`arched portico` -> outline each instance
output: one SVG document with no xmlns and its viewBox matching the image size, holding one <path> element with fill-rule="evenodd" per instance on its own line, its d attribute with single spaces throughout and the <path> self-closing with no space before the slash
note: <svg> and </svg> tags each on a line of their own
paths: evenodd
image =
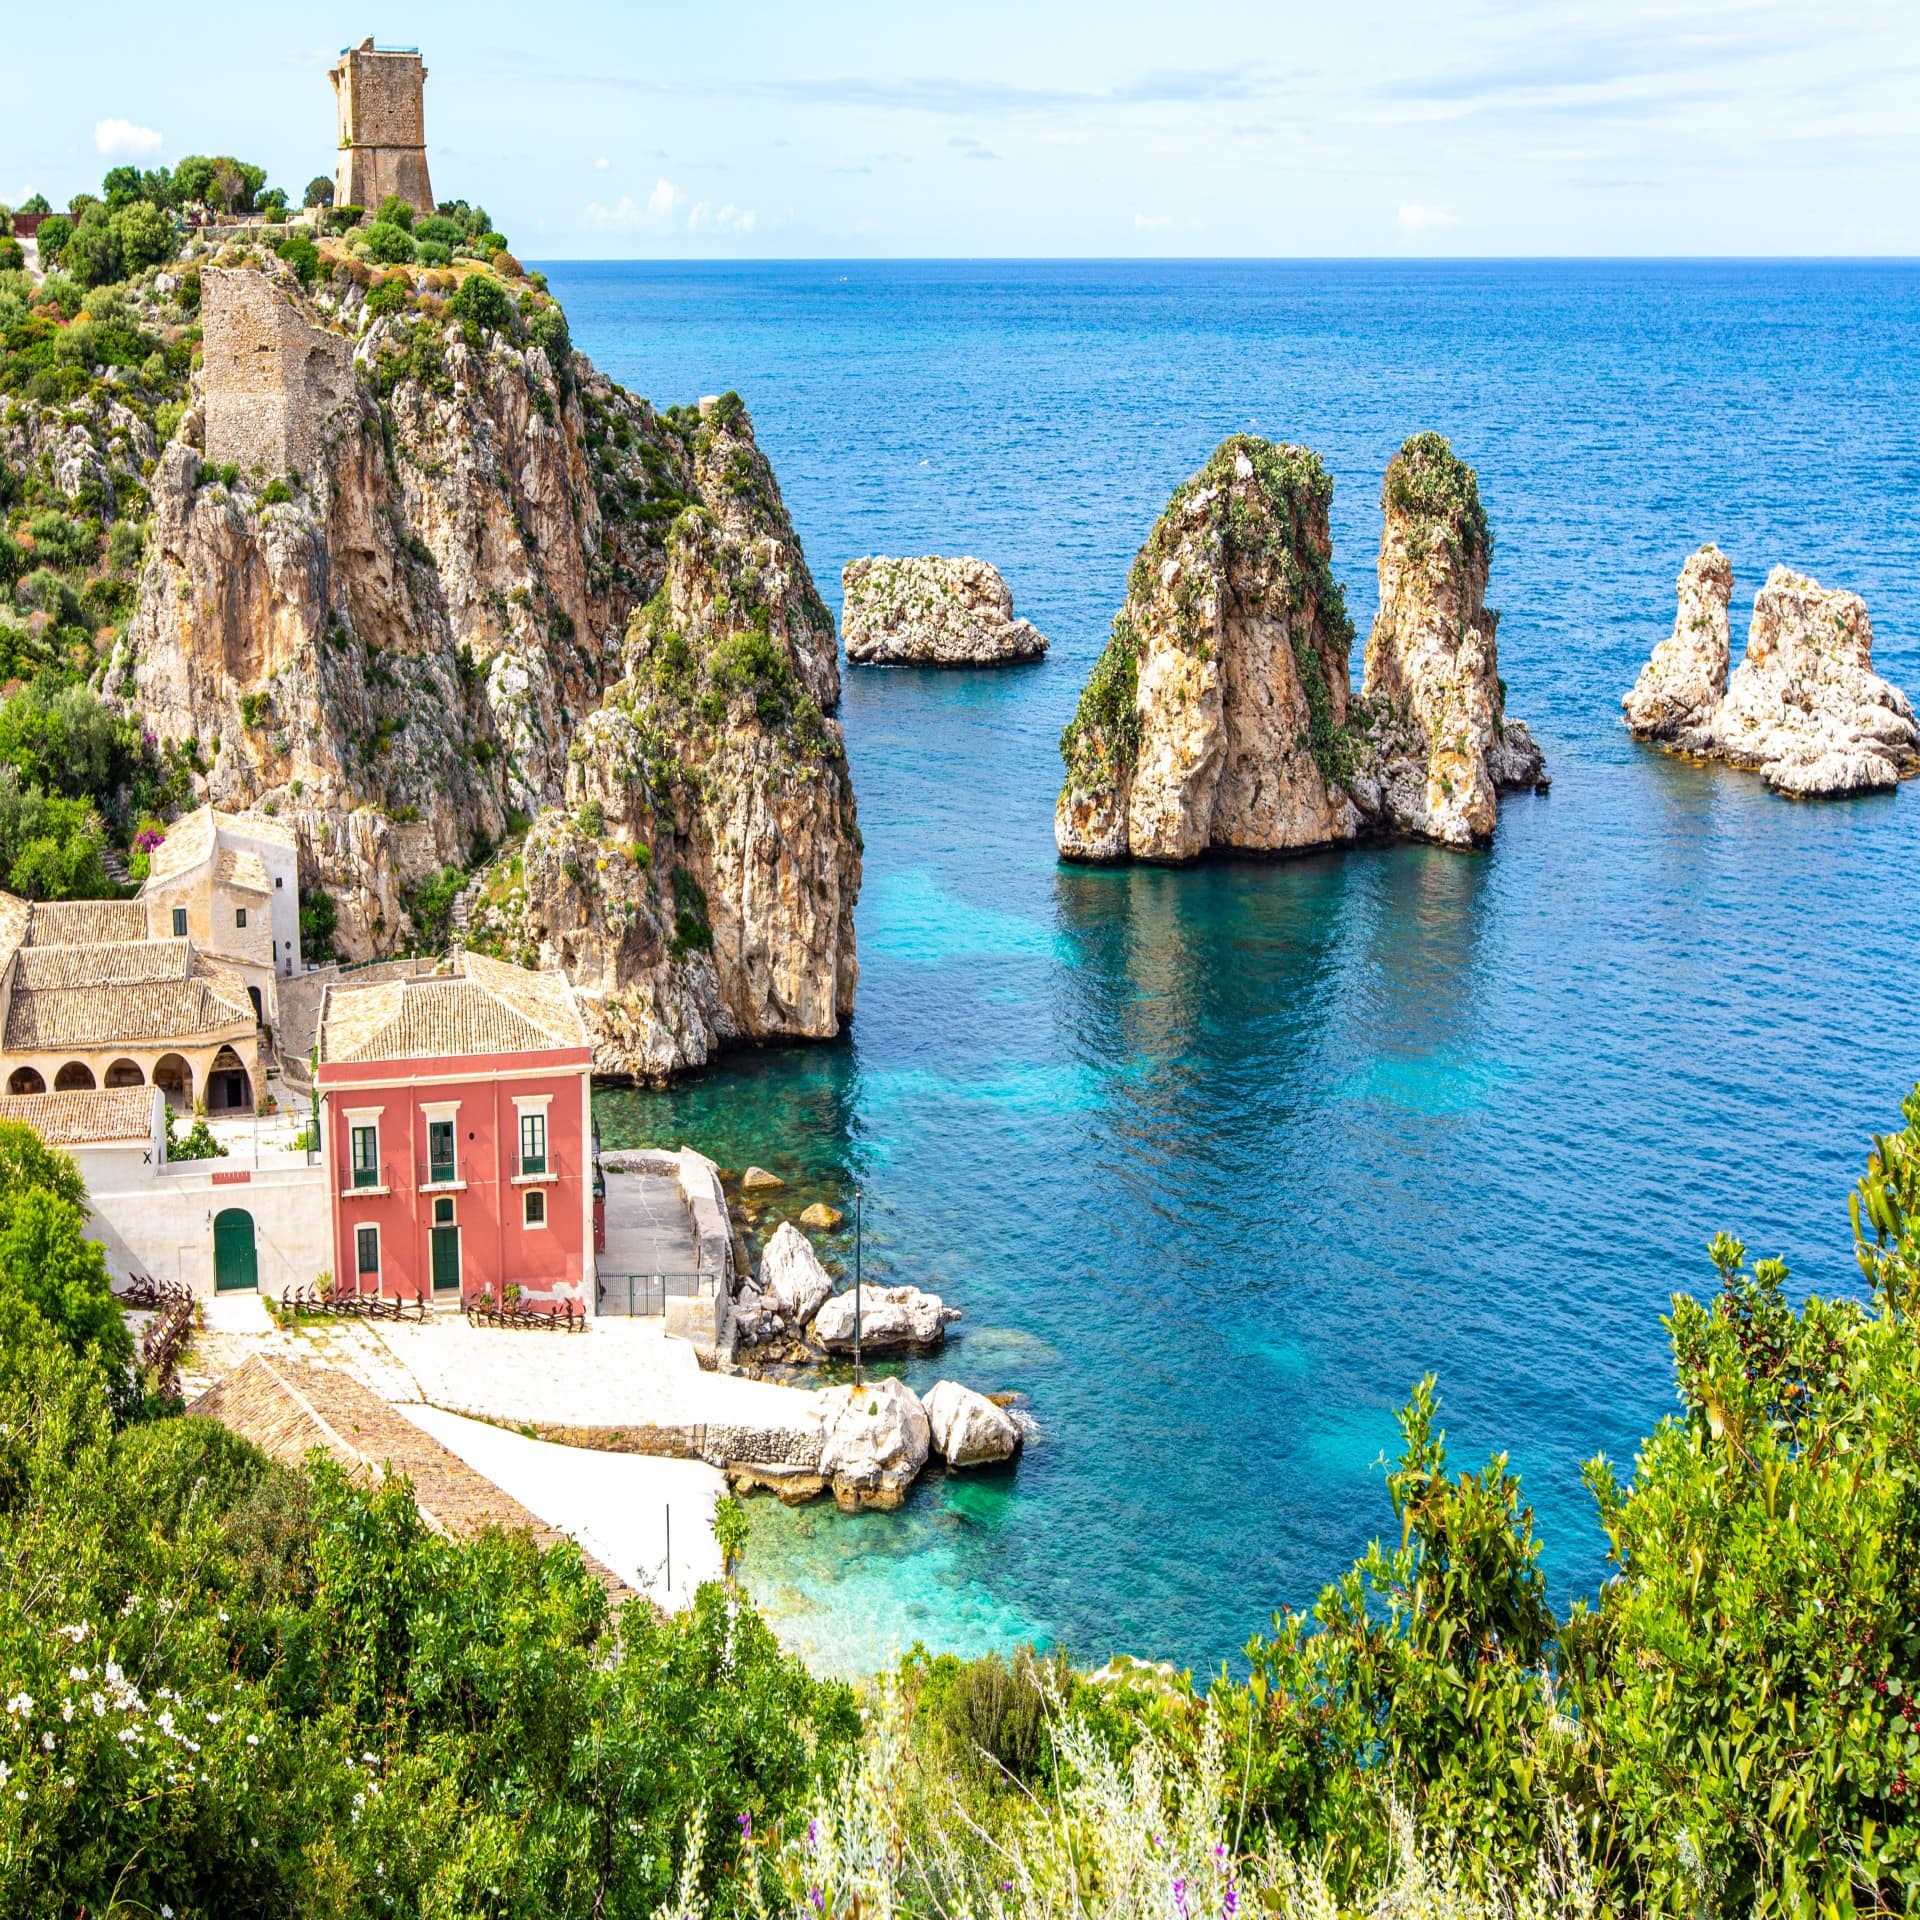
<svg viewBox="0 0 1920 1920">
<path fill-rule="evenodd" d="M 229 1046 L 222 1046 L 215 1056 L 205 1076 L 205 1101 L 209 1113 L 250 1111 L 255 1106 L 252 1079 L 239 1055 Z"/>
<path fill-rule="evenodd" d="M 30 1066 L 23 1066 L 14 1070 L 8 1081 L 8 1091 L 10 1095 L 32 1095 L 45 1093 L 46 1089 L 44 1078 L 37 1070 Z"/>
<path fill-rule="evenodd" d="M 115 1061 L 107 1068 L 103 1083 L 106 1088 L 137 1088 L 146 1085 L 146 1078 L 139 1064 L 131 1059 L 122 1058 Z"/>
<path fill-rule="evenodd" d="M 93 1090 L 97 1084 L 93 1070 L 82 1061 L 68 1061 L 59 1068 L 55 1076 L 54 1087 L 55 1092 Z"/>
<path fill-rule="evenodd" d="M 163 1091 L 171 1107 L 181 1111 L 191 1110 L 193 1100 L 193 1076 L 187 1061 L 179 1053 L 167 1053 L 154 1064 L 152 1082 Z"/>
</svg>

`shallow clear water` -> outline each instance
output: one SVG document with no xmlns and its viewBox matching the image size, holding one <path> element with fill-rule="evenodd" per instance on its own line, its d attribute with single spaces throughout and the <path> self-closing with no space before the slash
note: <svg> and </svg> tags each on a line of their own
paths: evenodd
<svg viewBox="0 0 1920 1920">
<path fill-rule="evenodd" d="M 914 1640 L 971 1651 L 1020 1636 L 1209 1665 L 1231 1657 L 1277 1605 L 1304 1603 L 1390 1522 L 1377 1462 L 1410 1382 L 1433 1370 L 1458 1464 L 1506 1449 L 1526 1479 L 1557 1600 L 1591 1589 L 1605 1568 L 1578 1462 L 1601 1449 L 1623 1460 L 1672 1400 L 1660 1312 L 1673 1289 L 1706 1286 L 1705 1240 L 1724 1225 L 1827 1290 L 1855 1286 L 1844 1200 L 1866 1144 L 1918 1073 L 1914 907 L 1920 793 L 1814 808 L 1636 747 L 1619 727 L 1618 697 L 1671 621 L 1680 560 L 1710 537 L 1735 559 L 1737 613 L 1775 560 L 1867 596 L 1882 671 L 1917 688 L 1920 270 L 1886 265 L 956 265 L 551 268 L 580 345 L 620 380 L 664 402 L 735 386 L 747 400 L 825 594 L 855 553 L 972 552 L 995 561 L 1054 648 L 1044 665 L 996 674 L 853 670 L 842 706 L 866 849 L 858 1020 L 846 1044 L 748 1055 L 671 1094 L 602 1093 L 608 1138 L 679 1143 L 788 1173 L 797 1199 L 865 1187 L 868 1269 L 939 1289 L 967 1315 L 945 1360 L 909 1372 L 1028 1392 L 1046 1435 L 1008 1475 L 926 1483 L 901 1515 L 755 1507 L 749 1583 L 821 1665 L 861 1671 Z M 1495 530 L 1502 674 L 1552 759 L 1552 796 L 1509 798 L 1486 856 L 1406 848 L 1168 872 L 1064 869 L 1050 839 L 1059 734 L 1122 593 L 1126 566 L 1173 485 L 1237 427 L 1316 446 L 1336 476 L 1335 563 L 1362 635 L 1373 610 L 1380 474 L 1403 436 L 1437 426 L 1477 468 Z"/>
</svg>

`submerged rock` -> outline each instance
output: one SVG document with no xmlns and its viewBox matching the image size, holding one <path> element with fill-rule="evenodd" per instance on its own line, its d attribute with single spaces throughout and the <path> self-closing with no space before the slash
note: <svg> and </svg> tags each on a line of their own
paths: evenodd
<svg viewBox="0 0 1920 1920">
<path fill-rule="evenodd" d="M 762 1258 L 758 1284 L 789 1327 L 797 1330 L 809 1324 L 833 1291 L 833 1280 L 806 1238 L 792 1222 L 783 1222 L 768 1239 Z"/>
<path fill-rule="evenodd" d="M 863 1286 L 859 1295 L 860 1341 L 863 1351 L 927 1350 L 943 1344 L 946 1326 L 961 1319 L 960 1310 L 945 1305 L 939 1296 L 908 1286 Z M 813 1319 L 813 1336 L 818 1343 L 833 1352 L 852 1352 L 855 1342 L 855 1293 L 850 1289 L 826 1300 Z"/>
<path fill-rule="evenodd" d="M 1483 606 L 1491 543 L 1474 476 L 1436 434 L 1409 439 L 1387 474 L 1380 569 L 1382 610 L 1367 651 L 1367 686 L 1358 699 L 1350 697 L 1351 620 L 1331 568 L 1331 479 L 1314 453 L 1237 434 L 1176 492 L 1132 565 L 1126 601 L 1060 745 L 1067 772 L 1056 809 L 1056 843 L 1065 858 L 1189 861 L 1210 848 L 1290 852 L 1386 833 L 1470 846 L 1491 833 L 1499 787 L 1545 783 L 1543 759 L 1523 725 L 1505 720 L 1492 613 Z"/>
<path fill-rule="evenodd" d="M 923 1405 L 929 1422 L 933 1448 L 954 1468 L 1001 1462 L 1014 1456 L 1022 1444 L 1023 1432 L 1011 1414 L 988 1397 L 952 1381 L 942 1379 L 924 1396 Z"/>
<path fill-rule="evenodd" d="M 742 1175 L 741 1184 L 743 1192 L 770 1192 L 783 1190 L 787 1184 L 785 1180 L 768 1170 L 751 1164 Z"/>
<path fill-rule="evenodd" d="M 930 1422 L 919 1398 L 900 1379 L 886 1378 L 861 1387 L 845 1386 L 821 1390 L 816 1399 L 823 1427 L 819 1469 L 842 1510 L 897 1508 L 928 1459 Z"/>
<path fill-rule="evenodd" d="M 1888 790 L 1920 770 L 1920 728 L 1905 694 L 1872 671 L 1872 629 L 1864 601 L 1851 591 L 1823 589 L 1815 580 L 1776 565 L 1756 595 L 1744 658 L 1729 677 L 1728 616 L 1734 575 L 1726 556 L 1711 545 L 1691 555 L 1678 580 L 1680 604 L 1673 635 L 1660 643 L 1622 704 L 1630 731 L 1663 747 L 1760 771 L 1769 786 L 1792 797 L 1821 798 Z"/>
<path fill-rule="evenodd" d="M 1029 661 L 1043 656 L 1049 643 L 1027 620 L 1014 618 L 1011 592 L 995 567 L 971 557 L 926 556 L 913 558 L 862 557 L 848 561 L 843 570 L 842 630 L 848 661 L 873 664 L 979 665 Z"/>
<path fill-rule="evenodd" d="M 838 1230 L 844 1222 L 844 1215 L 841 1210 L 823 1202 L 815 1202 L 808 1205 L 799 1216 L 800 1225 L 813 1230 L 830 1232 Z"/>
</svg>

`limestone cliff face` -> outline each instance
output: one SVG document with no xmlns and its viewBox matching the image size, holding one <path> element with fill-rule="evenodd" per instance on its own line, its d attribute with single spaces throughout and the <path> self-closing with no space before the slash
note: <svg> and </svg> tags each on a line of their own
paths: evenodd
<svg viewBox="0 0 1920 1920">
<path fill-rule="evenodd" d="M 829 712 L 839 695 L 833 630 L 739 400 L 659 414 L 573 353 L 558 308 L 532 303 L 497 326 L 461 324 L 429 295 L 379 315 L 345 278 L 305 297 L 272 262 L 251 270 L 298 319 L 272 334 L 309 458 L 305 471 L 220 473 L 205 401 L 190 413 L 155 471 L 153 536 L 123 656 L 110 677 L 156 734 L 194 756 L 206 794 L 224 807 L 268 806 L 298 830 L 304 885 L 326 887 L 339 907 L 338 947 L 351 959 L 390 952 L 418 938 L 426 888 L 533 823 L 521 870 L 527 877 L 564 871 L 573 812 L 590 801 L 660 862 L 648 885 L 702 889 L 715 946 L 692 942 L 653 982 L 661 1002 L 643 1007 L 633 978 L 620 1015 L 644 1036 L 659 1028 L 706 1036 L 666 1049 L 646 1038 L 629 1064 L 689 1064 L 734 1034 L 827 1033 L 852 1005 L 851 911 L 774 911 L 765 880 L 824 866 L 857 888 L 852 801 Z M 785 666 L 790 711 L 765 700 L 699 740 L 666 730 L 694 718 L 634 709 L 628 621 L 651 602 L 684 634 L 751 635 Z M 499 945 L 549 945 L 602 981 L 595 939 L 635 903 L 619 891 L 618 856 L 599 848 L 563 886 L 542 879 L 540 932 L 494 927 Z M 803 710 L 839 772 L 835 804 L 788 804 L 774 769 Z M 305 361 L 331 367 L 350 346 L 352 379 L 300 383 Z M 671 765 L 677 781 L 630 795 L 615 789 Z M 719 944 L 731 932 L 747 979 L 772 983 L 756 995 Z M 806 982 L 825 970 L 827 1015 Z"/>
<path fill-rule="evenodd" d="M 486 942 L 494 923 L 523 949 L 567 970 L 594 1035 L 598 1070 L 654 1080 L 702 1063 L 722 1043 L 790 1036 L 830 1038 L 852 1014 L 857 976 L 853 916 L 861 872 L 860 840 L 841 732 L 811 689 L 834 687 L 834 635 L 758 461 L 755 490 L 737 494 L 735 514 L 690 508 L 670 531 L 665 583 L 628 626 L 624 676 L 570 745 L 565 809 L 543 815 L 528 838 L 519 882 L 490 904 L 475 936 Z"/>
<path fill-rule="evenodd" d="M 1061 744 L 1067 772 L 1056 810 L 1056 844 L 1068 859 L 1189 861 L 1211 847 L 1278 854 L 1388 832 L 1468 845 L 1492 832 L 1494 788 L 1545 773 L 1525 729 L 1504 720 L 1485 593 L 1487 538 L 1479 515 L 1477 560 L 1460 546 L 1451 514 L 1391 486 L 1381 563 L 1382 603 L 1363 696 L 1350 695 L 1351 622 L 1331 569 L 1330 478 L 1312 452 L 1235 435 L 1175 494 L 1134 563 L 1126 602 Z M 1480 514 L 1470 468 L 1464 474 L 1461 514 Z M 1432 455 L 1424 436 L 1401 455 Z"/>
<path fill-rule="evenodd" d="M 1497 820 L 1497 789 L 1537 783 L 1545 765 L 1522 722 L 1506 720 L 1496 641 L 1497 613 L 1484 606 L 1493 541 L 1474 475 L 1439 434 L 1425 433 L 1408 440 L 1387 470 L 1382 491 L 1383 531 L 1378 567 L 1379 609 L 1366 649 L 1363 690 L 1368 700 L 1411 718 L 1426 739 L 1426 777 L 1415 787 L 1389 782 L 1382 790 L 1381 828 L 1462 848 L 1490 838 Z"/>
<path fill-rule="evenodd" d="M 1622 704 L 1632 732 L 1674 750 L 1760 771 L 1770 787 L 1794 797 L 1819 798 L 1888 790 L 1920 770 L 1920 732 L 1906 695 L 1872 671 L 1872 629 L 1866 606 L 1858 594 L 1822 588 L 1816 581 L 1776 565 L 1757 594 L 1743 661 L 1729 677 L 1728 613 L 1733 583 L 1731 563 L 1711 545 L 1690 556 L 1678 580 L 1680 604 L 1672 636 L 1659 644 Z"/>
</svg>

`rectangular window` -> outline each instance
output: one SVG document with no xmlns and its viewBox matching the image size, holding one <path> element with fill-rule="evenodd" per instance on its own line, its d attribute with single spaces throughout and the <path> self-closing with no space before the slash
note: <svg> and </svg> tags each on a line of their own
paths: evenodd
<svg viewBox="0 0 1920 1920">
<path fill-rule="evenodd" d="M 188 932 L 188 921 L 187 910 L 183 907 L 174 907 L 172 911 L 172 932 L 174 938 L 185 938 Z"/>
<path fill-rule="evenodd" d="M 378 1227 L 371 1225 L 362 1225 L 356 1230 L 357 1272 L 363 1276 L 377 1276 L 379 1269 L 379 1238 Z"/>
<path fill-rule="evenodd" d="M 283 886 L 283 877 L 276 875 L 274 883 L 276 890 L 281 890 Z"/>
<path fill-rule="evenodd" d="M 380 1182 L 378 1131 L 377 1125 L 356 1125 L 351 1128 L 351 1155 L 352 1183 L 355 1188 L 378 1186 Z"/>
<path fill-rule="evenodd" d="M 525 1192 L 523 1217 L 525 1226 L 529 1228 L 543 1228 L 546 1224 L 546 1195 L 543 1190 L 536 1189 Z"/>
<path fill-rule="evenodd" d="M 450 1182 L 456 1178 L 455 1125 L 451 1120 L 431 1120 L 429 1124 L 429 1177 L 431 1183 Z"/>
<path fill-rule="evenodd" d="M 247 908 L 236 909 L 235 924 L 237 929 L 244 929 L 247 924 Z"/>
<path fill-rule="evenodd" d="M 519 1122 L 520 1136 L 520 1170 L 523 1175 L 544 1173 L 547 1169 L 547 1129 L 546 1114 L 542 1111 L 529 1110 L 521 1113 Z"/>
</svg>

